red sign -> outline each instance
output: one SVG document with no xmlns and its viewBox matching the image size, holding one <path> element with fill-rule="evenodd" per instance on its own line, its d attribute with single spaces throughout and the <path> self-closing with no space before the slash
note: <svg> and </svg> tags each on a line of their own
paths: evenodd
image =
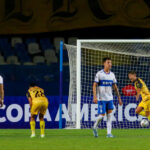
<svg viewBox="0 0 150 150">
<path fill-rule="evenodd" d="M 122 88 L 122 93 L 126 96 L 132 96 L 136 95 L 136 91 L 135 87 L 131 85 L 128 85 Z"/>
</svg>

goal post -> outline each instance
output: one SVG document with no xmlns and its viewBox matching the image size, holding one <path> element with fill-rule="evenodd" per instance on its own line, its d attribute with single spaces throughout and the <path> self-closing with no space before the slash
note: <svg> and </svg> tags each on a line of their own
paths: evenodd
<svg viewBox="0 0 150 150">
<path fill-rule="evenodd" d="M 136 101 L 133 95 L 128 95 L 128 93 L 124 93 L 123 90 L 129 85 L 133 86 L 129 83 L 128 76 L 128 71 L 133 70 L 137 71 L 138 76 L 142 78 L 146 82 L 149 87 L 150 85 L 149 67 L 150 63 L 150 40 L 115 40 L 77 40 L 77 46 L 69 45 L 65 44 L 68 51 L 69 60 L 70 76 L 70 82 L 68 104 L 68 112 L 70 119 L 69 121 L 66 121 L 66 127 L 79 129 L 82 128 L 92 128 L 96 115 L 97 109 L 97 105 L 92 103 L 93 98 L 92 85 L 94 81 L 95 74 L 100 70 L 103 69 L 102 59 L 105 57 L 111 57 L 113 65 L 112 70 L 115 74 L 118 81 L 118 85 L 121 95 L 123 102 L 124 103 L 122 107 L 118 105 L 117 98 L 118 97 L 114 96 L 114 102 L 115 108 L 113 114 L 113 128 L 140 128 L 139 121 L 143 118 L 140 116 L 136 116 L 134 111 L 137 105 Z M 106 126 L 105 118 L 104 121 L 100 125 L 101 128 L 105 128 Z M 128 89 L 125 92 L 131 91 L 134 89 Z"/>
<path fill-rule="evenodd" d="M 77 54 L 76 61 L 77 65 L 75 66 L 77 66 L 76 71 L 77 69 L 77 77 L 76 81 L 77 89 L 77 99 L 76 110 L 77 114 L 76 117 L 77 115 L 76 122 L 77 120 L 76 124 L 76 128 L 79 129 L 81 128 L 80 122 L 80 118 L 81 106 L 81 44 L 80 40 L 77 40 Z"/>
</svg>

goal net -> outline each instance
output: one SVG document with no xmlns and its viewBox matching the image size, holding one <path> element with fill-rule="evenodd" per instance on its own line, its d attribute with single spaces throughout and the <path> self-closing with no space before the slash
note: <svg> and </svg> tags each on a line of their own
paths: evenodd
<svg viewBox="0 0 150 150">
<path fill-rule="evenodd" d="M 128 73 L 131 69 L 137 72 L 137 76 L 143 79 L 146 83 L 149 88 L 150 86 L 150 40 L 77 40 L 77 46 L 66 45 L 68 52 L 69 59 L 70 77 L 70 83 L 68 103 L 68 111 L 70 119 L 66 123 L 66 128 L 92 128 L 97 116 L 97 104 L 93 104 L 93 93 L 92 88 L 95 76 L 98 71 L 103 69 L 103 65 L 102 60 L 105 57 L 110 57 L 112 60 L 112 67 L 111 71 L 115 74 L 117 81 L 117 85 L 119 89 L 123 103 L 123 106 L 119 106 L 118 102 L 117 97 L 113 91 L 114 99 L 114 106 L 112 122 L 112 128 L 141 128 L 139 121 L 141 121 L 142 117 L 135 114 L 135 109 L 139 102 L 136 101 L 134 96 L 135 94 L 135 90 L 132 83 L 131 84 L 128 78 Z M 106 128 L 106 116 L 102 122 L 99 125 L 100 128 Z"/>
</svg>

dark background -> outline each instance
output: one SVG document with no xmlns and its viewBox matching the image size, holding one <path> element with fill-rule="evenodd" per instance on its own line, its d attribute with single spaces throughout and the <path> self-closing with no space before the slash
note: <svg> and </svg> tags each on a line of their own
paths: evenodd
<svg viewBox="0 0 150 150">
<path fill-rule="evenodd" d="M 10 30 L 5 33 L 3 31 L 3 27 L 0 28 L 0 53 L 2 57 L 4 57 L 5 64 L 0 64 L 0 74 L 4 77 L 5 96 L 24 96 L 28 88 L 29 82 L 36 82 L 37 84 L 45 89 L 46 94 L 50 96 L 59 95 L 59 53 L 56 49 L 56 45 L 54 45 L 54 39 L 58 37 L 64 38 L 64 42 L 68 44 L 68 39 L 71 37 L 75 37 L 79 39 L 144 39 L 150 37 L 150 30 L 148 26 L 145 29 L 145 25 L 149 23 L 149 13 L 142 17 L 139 14 L 137 9 L 135 7 L 135 12 L 137 12 L 137 16 L 132 17 L 128 16 L 132 24 L 126 25 L 119 25 L 118 21 L 113 23 L 117 25 L 112 25 L 106 22 L 104 26 L 100 21 L 99 26 L 95 27 L 89 27 L 88 23 L 86 27 L 82 28 L 74 27 L 72 30 L 68 25 L 68 29 L 60 30 L 56 25 L 56 29 L 45 32 L 36 32 L 26 33 L 26 27 L 20 31 L 24 33 L 18 34 L 18 30 L 15 34 L 11 24 L 10 26 Z M 22 47 L 27 50 L 28 60 L 24 60 L 26 61 L 33 62 L 33 57 L 36 55 L 30 55 L 28 51 L 28 43 L 26 42 L 28 39 L 32 39 L 31 42 L 39 44 L 40 49 L 42 49 L 40 53 L 36 54 L 39 56 L 44 56 L 44 51 L 40 42 L 40 40 L 44 38 L 49 39 L 50 43 L 50 49 L 53 49 L 54 53 L 57 58 L 57 62 L 49 64 L 45 62 L 32 65 L 24 65 L 24 61 L 21 60 L 23 56 L 20 57 L 17 50 L 15 52 L 11 44 L 12 39 L 16 37 L 22 38 Z M 28 5 L 22 0 L 4 0 L 4 10 L 6 11 L 1 11 L 0 14 L 2 17 L 1 22 L 14 21 L 18 21 L 19 26 L 14 26 L 14 30 L 27 23 L 34 17 L 34 12 L 27 9 Z M 43 4 L 52 4 L 52 11 L 50 15 L 54 17 L 59 17 L 56 19 L 64 21 L 63 19 L 74 17 L 78 10 L 76 4 L 81 5 L 84 9 L 84 3 L 76 0 L 68 0 L 66 4 L 61 0 L 50 1 L 43 1 Z M 97 20 L 106 20 L 115 14 L 119 9 L 114 12 L 108 11 L 105 6 L 103 1 L 99 0 L 89 0 L 88 3 L 89 9 Z M 64 65 L 63 85 L 64 89 L 63 94 L 68 96 L 69 76 L 69 65 Z M 8 63 L 6 59 L 10 56 L 17 56 L 20 64 Z M 150 10 L 150 5 L 149 1 L 145 0 L 143 2 L 143 7 L 141 12 L 144 12 L 144 7 Z M 64 52 L 64 60 L 66 64 L 68 61 L 67 54 L 68 53 Z M 121 7 L 127 6 L 131 3 L 126 4 L 123 0 L 119 2 L 123 5 Z M 33 8 L 35 4 L 31 2 L 29 8 Z M 42 18 L 44 14 L 40 14 L 38 17 Z M 45 23 L 41 22 L 41 26 Z M 84 12 L 86 17 L 86 12 L 82 11 Z M 140 24 L 138 21 L 139 18 Z M 134 7 L 133 10 L 134 13 Z M 144 21 L 147 20 L 147 22 Z"/>
</svg>

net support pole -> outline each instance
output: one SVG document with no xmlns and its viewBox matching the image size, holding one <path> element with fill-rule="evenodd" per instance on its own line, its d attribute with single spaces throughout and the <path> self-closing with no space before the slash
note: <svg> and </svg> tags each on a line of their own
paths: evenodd
<svg viewBox="0 0 150 150">
<path fill-rule="evenodd" d="M 76 116 L 76 129 L 80 129 L 81 128 L 80 121 L 80 116 L 81 102 L 81 42 L 77 40 L 77 53 L 76 62 L 77 66 L 76 64 L 77 69 L 76 67 L 77 77 L 76 75 L 77 79 L 76 81 L 77 83 L 76 82 L 77 88 L 77 92 L 76 90 L 77 94 L 77 98 L 76 113 L 77 113 Z"/>
<path fill-rule="evenodd" d="M 59 97 L 60 95 L 59 102 L 59 129 L 62 129 L 62 106 L 63 92 L 63 41 L 60 41 L 60 81 L 59 85 L 60 83 L 59 88 L 59 95 L 60 93 Z"/>
</svg>

